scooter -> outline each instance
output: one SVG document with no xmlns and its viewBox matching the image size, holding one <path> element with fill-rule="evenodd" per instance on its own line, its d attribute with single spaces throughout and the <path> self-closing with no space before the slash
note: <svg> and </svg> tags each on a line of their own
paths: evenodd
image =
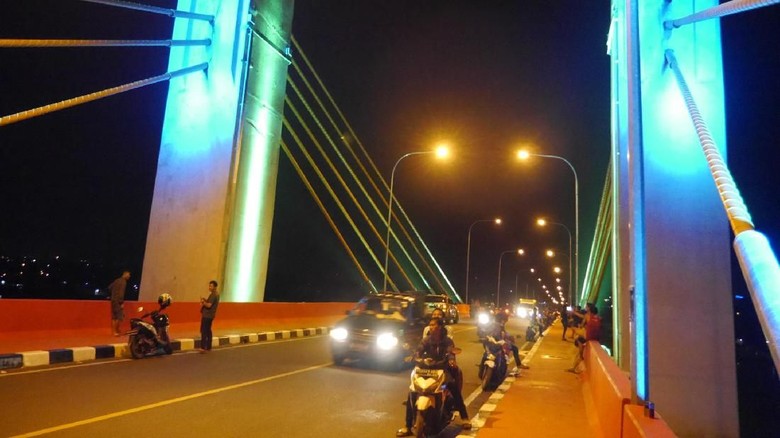
<svg viewBox="0 0 780 438">
<path fill-rule="evenodd" d="M 159 309 L 147 313 L 138 318 L 132 318 L 130 322 L 131 330 L 126 333 L 129 335 L 128 342 L 129 348 L 132 358 L 137 359 L 162 354 L 172 354 L 173 351 L 168 333 L 169 321 L 168 315 L 162 312 L 171 304 L 171 297 L 168 293 L 160 295 L 158 298 Z M 139 311 L 143 311 L 142 306 Z"/>
<path fill-rule="evenodd" d="M 506 376 L 507 372 L 507 364 L 508 360 L 507 345 L 505 340 L 497 340 L 492 336 L 488 336 L 483 343 L 485 350 L 479 368 L 479 377 L 482 383 L 481 384 L 483 391 L 490 391 L 494 390 L 502 383 Z"/>
<path fill-rule="evenodd" d="M 447 427 L 453 416 L 453 404 L 452 397 L 448 389 L 447 374 L 444 369 L 426 367 L 427 363 L 418 363 L 411 374 L 411 383 L 410 388 L 413 393 L 413 398 L 417 412 L 414 426 L 415 436 L 419 438 L 425 437 L 436 436 Z"/>
</svg>

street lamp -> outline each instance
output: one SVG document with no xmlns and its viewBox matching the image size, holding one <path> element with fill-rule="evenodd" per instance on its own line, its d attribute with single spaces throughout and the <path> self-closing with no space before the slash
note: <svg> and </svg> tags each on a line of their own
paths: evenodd
<svg viewBox="0 0 780 438">
<path fill-rule="evenodd" d="M 390 248 L 390 242 L 391 224 L 393 200 L 394 177 L 397 166 L 402 160 L 410 156 L 417 155 L 434 154 L 439 158 L 444 158 L 448 156 L 450 150 L 445 146 L 438 146 L 435 150 L 427 151 L 411 152 L 404 155 L 399 158 L 394 165 L 391 174 L 391 178 L 389 190 L 387 226 L 387 230 L 385 242 L 385 248 L 386 248 L 384 264 L 384 276 L 383 291 L 387 291 L 388 275 L 388 264 Z"/>
<path fill-rule="evenodd" d="M 564 158 L 556 155 L 537 154 L 531 153 L 525 150 L 521 150 L 517 152 L 518 159 L 525 160 L 532 156 L 547 158 L 551 158 L 560 160 L 566 163 L 569 167 L 574 175 L 575 189 L 575 248 L 574 252 L 575 264 L 575 280 L 574 285 L 575 293 L 575 297 L 579 297 L 579 290 L 578 286 L 579 278 L 578 274 L 579 262 L 578 252 L 579 242 L 579 201 L 578 178 L 576 170 L 570 162 Z"/>
<path fill-rule="evenodd" d="M 567 254 L 563 254 L 567 257 L 569 264 L 569 273 L 570 281 L 571 282 L 571 265 L 572 261 L 571 257 Z M 556 253 L 552 250 L 546 250 L 546 253 L 547 257 L 552 258 L 554 257 Z M 553 271 L 557 273 L 560 271 L 560 267 L 555 267 Z M 571 283 L 569 283 L 569 287 L 571 290 Z M 574 302 L 573 300 L 572 303 Z"/>
<path fill-rule="evenodd" d="M 499 217 L 494 219 L 488 219 L 478 220 L 474 222 L 470 225 L 468 233 L 467 246 L 467 252 L 466 273 L 465 296 L 465 303 L 468 304 L 469 302 L 468 298 L 469 294 L 469 282 L 470 260 L 470 250 L 471 234 L 473 226 L 481 222 L 493 222 L 497 225 L 501 225 L 502 221 Z"/>
<path fill-rule="evenodd" d="M 502 260 L 504 255 L 509 253 L 513 253 L 515 252 L 519 255 L 525 255 L 525 251 L 522 249 L 515 250 L 508 250 L 502 252 L 499 258 L 498 270 L 497 285 L 496 304 L 496 308 L 500 308 L 500 290 L 501 272 Z"/>
<path fill-rule="evenodd" d="M 569 240 L 569 254 L 571 254 L 572 248 L 572 236 L 571 232 L 567 226 L 561 223 L 553 222 L 549 222 L 543 218 L 538 218 L 536 222 L 538 226 L 543 227 L 548 224 L 555 225 L 562 227 L 566 230 Z M 569 284 L 568 286 L 571 294 L 572 294 L 571 300 L 572 304 L 575 301 L 576 295 L 572 286 L 572 272 L 571 259 L 570 257 L 569 274 Z"/>
</svg>

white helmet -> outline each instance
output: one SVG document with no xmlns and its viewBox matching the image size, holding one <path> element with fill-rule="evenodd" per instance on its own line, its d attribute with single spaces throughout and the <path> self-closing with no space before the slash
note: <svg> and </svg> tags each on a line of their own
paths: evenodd
<svg viewBox="0 0 780 438">
<path fill-rule="evenodd" d="M 161 308 L 165 308 L 167 307 L 171 304 L 172 300 L 172 299 L 171 295 L 167 293 L 164 293 L 159 296 L 157 301 Z"/>
</svg>

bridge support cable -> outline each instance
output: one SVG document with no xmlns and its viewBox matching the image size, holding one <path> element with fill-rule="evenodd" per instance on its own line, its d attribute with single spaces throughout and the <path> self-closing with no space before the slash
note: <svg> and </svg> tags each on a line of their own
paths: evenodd
<svg viewBox="0 0 780 438">
<path fill-rule="evenodd" d="M 343 216 L 349 223 L 356 235 L 366 248 L 377 266 L 381 268 L 381 262 L 371 250 L 364 237 L 352 219 L 351 216 L 327 180 L 306 149 L 300 137 L 293 129 L 286 117 L 283 121 L 285 127 L 291 135 L 306 159 L 317 175 L 328 193 L 337 205 Z M 285 97 L 286 105 L 292 109 L 292 105 L 289 101 L 289 97 Z"/>
<path fill-rule="evenodd" d="M 290 161 L 304 184 L 324 216 L 326 220 L 336 235 L 339 241 L 347 252 L 350 258 L 364 280 L 373 292 L 378 292 L 377 288 L 372 282 L 337 226 L 333 219 L 328 212 L 320 197 L 318 196 L 311 183 L 306 176 L 301 167 L 291 152 L 286 143 L 282 139 L 281 146 L 283 151 Z"/>
<path fill-rule="evenodd" d="M 328 119 L 331 125 L 336 132 L 343 132 L 341 130 L 314 89 L 306 78 L 298 64 L 294 62 L 293 65 L 296 70 Z M 418 256 L 427 269 L 431 276 L 439 285 L 440 290 L 446 290 L 439 279 L 437 275 L 430 266 L 427 261 L 406 229 L 399 220 L 400 227 L 416 252 Z M 343 142 L 351 154 L 353 158 L 363 172 L 364 175 L 374 188 L 382 201 L 385 202 L 384 196 L 374 182 L 374 180 L 363 165 L 359 157 L 355 154 L 348 141 Z M 384 216 L 379 210 L 370 194 L 365 190 L 358 177 L 354 173 L 334 144 L 335 149 L 355 180 L 360 186 L 364 194 L 373 207 L 380 220 L 385 221 Z M 321 88 L 329 98 L 331 103 L 342 118 L 343 122 L 348 125 L 343 115 L 322 83 L 300 47 L 296 45 L 296 49 L 304 58 L 309 68 L 317 80 Z M 393 233 L 399 248 L 403 251 L 412 266 L 420 276 L 420 278 L 425 284 L 425 289 L 431 290 L 430 286 L 426 278 L 416 266 L 413 259 L 409 254 L 405 246 L 399 239 L 397 235 Z M 355 139 L 357 138 L 349 126 L 348 128 Z M 397 260 L 393 254 L 394 261 Z"/>
<path fill-rule="evenodd" d="M 379 209 L 377 205 L 344 155 L 339 149 L 336 143 L 328 133 L 326 129 L 314 113 L 313 108 L 307 103 L 300 90 L 291 82 L 295 92 L 306 107 L 309 113 L 327 139 L 331 147 L 360 189 L 363 195 L 373 208 L 377 218 L 386 225 L 384 215 Z M 335 131 L 340 132 L 338 126 L 297 63 L 293 63 L 294 68 L 306 86 L 307 90 L 315 100 Z M 424 282 L 427 289 L 430 289 L 430 285 L 401 241 L 395 236 L 398 246 L 404 254 L 420 279 Z M 384 243 L 384 238 L 376 231 L 372 221 L 364 212 L 357 200 L 353 199 L 366 220 L 377 235 L 380 242 Z M 426 265 L 430 274 L 436 279 L 436 275 L 431 269 L 424 258 L 421 257 L 422 262 Z M 403 269 L 395 256 L 392 252 L 390 254 L 399 270 Z M 416 286 L 410 284 L 411 289 Z M 325 156 L 325 152 L 321 153 Z"/>
<path fill-rule="evenodd" d="M 733 179 L 708 128 L 690 91 L 672 50 L 668 50 L 664 53 L 668 64 L 674 74 L 683 97 L 690 117 L 693 123 L 710 170 L 727 213 L 733 231 L 736 236 L 744 230 L 753 229 L 752 220 Z"/>
<path fill-rule="evenodd" d="M 178 10 L 147 5 L 125 1 L 117 0 L 82 0 L 80 1 L 128 9 L 164 15 L 173 18 L 183 18 L 188 19 L 201 20 L 210 22 L 214 22 L 214 15 L 202 14 Z"/>
<path fill-rule="evenodd" d="M 301 55 L 306 65 L 312 73 L 318 84 L 328 98 L 330 103 L 339 115 L 342 121 L 351 135 L 357 142 L 362 151 L 366 161 L 372 166 L 376 177 L 372 176 L 363 164 L 363 160 L 359 158 L 350 144 L 343 136 L 340 136 L 357 164 L 373 187 L 380 199 L 386 200 L 385 195 L 382 190 L 373 182 L 377 179 L 384 182 L 376 167 L 357 137 L 341 111 L 327 90 L 295 38 L 291 38 L 297 53 Z M 399 221 L 400 227 L 416 252 L 428 269 L 432 276 L 438 283 L 441 291 L 445 292 L 457 299 L 459 299 L 446 276 L 438 265 L 430 252 L 421 240 L 419 240 L 422 244 L 428 255 L 439 270 L 438 274 L 435 273 L 428 263 L 425 256 L 411 237 L 401 221 Z M 329 120 L 337 132 L 343 132 L 336 123 L 325 108 L 321 101 L 317 98 L 318 102 L 328 116 Z M 399 206 L 407 221 L 411 223 L 402 208 Z M 449 291 L 445 285 L 441 282 L 442 277 L 449 287 Z M 316 93 L 310 89 L 316 98 Z M 293 63 L 294 67 L 298 63 Z"/>
<path fill-rule="evenodd" d="M 765 237 L 754 229 L 753 222 L 730 173 L 688 87 L 673 51 L 668 49 L 665 53 L 667 62 L 676 79 L 706 158 L 709 167 L 727 214 L 733 232 L 735 236 L 734 247 L 737 254 L 742 272 L 751 294 L 751 298 L 755 307 L 777 371 L 780 372 L 780 266 Z"/>
<path fill-rule="evenodd" d="M 682 18 L 664 21 L 664 27 L 667 29 L 677 28 L 683 25 L 714 18 L 718 18 L 729 15 L 770 5 L 779 4 L 780 0 L 733 0 L 713 7 Z"/>
<path fill-rule="evenodd" d="M 90 39 L 0 39 L 0 48 L 34 48 L 57 47 L 170 47 L 193 46 L 210 46 L 212 42 L 211 39 L 185 40 L 112 40 Z"/>
<path fill-rule="evenodd" d="M 169 80 L 173 78 L 204 70 L 209 66 L 207 62 L 149 78 L 106 89 L 96 92 L 72 98 L 5 116 L 0 116 L 0 126 L 7 125 L 28 119 L 96 100 Z"/>
<path fill-rule="evenodd" d="M 317 148 L 320 154 L 326 162 L 330 170 L 336 177 L 344 190 L 363 218 L 367 223 L 377 240 L 382 241 L 382 236 L 376 228 L 363 207 L 327 153 L 306 124 L 301 116 L 295 108 L 291 107 L 296 116 Z M 313 110 L 304 97 L 300 89 L 295 83 L 289 75 L 288 78 L 288 83 L 296 94 L 308 112 L 310 117 L 315 123 L 342 163 L 353 177 L 365 195 L 365 189 L 359 180 L 357 179 L 350 165 L 346 161 L 333 140 Z M 412 289 L 414 285 L 394 255 L 393 256 L 394 262 Z M 422 279 L 422 274 L 412 261 L 413 267 Z M 371 204 L 376 208 L 375 204 L 371 200 Z"/>
<path fill-rule="evenodd" d="M 592 244 L 583 280 L 583 286 L 580 291 L 580 295 L 572 305 L 579 303 L 596 302 L 603 282 L 607 266 L 611 257 L 613 229 L 613 199 L 612 192 L 613 188 L 612 171 L 613 164 L 611 161 L 607 169 L 606 178 L 602 195 Z"/>
<path fill-rule="evenodd" d="M 349 142 L 345 138 L 344 143 L 381 200 L 386 203 L 387 199 L 385 193 L 389 190 L 386 182 L 368 154 L 344 115 L 332 97 L 294 37 L 292 41 L 297 52 L 301 57 L 334 108 L 351 136 L 354 138 L 364 157 L 365 161 L 372 167 L 374 177 L 363 164 L 363 160 L 357 155 Z M 416 252 L 433 274 L 442 291 L 459 301 L 462 301 L 455 291 L 449 280 L 423 241 L 403 208 L 399 205 L 399 210 L 417 237 L 427 255 L 437 268 L 438 275 L 434 273 L 432 268 L 428 264 L 425 256 L 421 251 L 404 226 L 403 222 L 399 220 L 400 227 Z M 375 183 L 375 179 L 383 183 L 385 190 L 381 190 Z M 441 278 L 446 282 L 446 286 L 442 283 Z M 336 123 L 331 120 L 337 130 Z"/>
</svg>

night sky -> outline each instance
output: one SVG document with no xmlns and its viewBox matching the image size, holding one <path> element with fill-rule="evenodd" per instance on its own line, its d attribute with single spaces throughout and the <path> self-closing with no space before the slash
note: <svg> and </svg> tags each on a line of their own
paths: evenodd
<svg viewBox="0 0 780 438">
<path fill-rule="evenodd" d="M 580 181 L 581 274 L 585 265 L 609 157 L 609 63 L 605 43 L 610 20 L 608 0 L 540 2 L 494 1 L 489 8 L 472 1 L 296 1 L 293 32 L 381 171 L 388 178 L 395 160 L 407 152 L 429 149 L 437 140 L 448 140 L 454 148 L 452 161 L 438 164 L 417 156 L 403 161 L 396 174 L 396 194 L 458 291 L 463 291 L 468 226 L 476 220 L 501 216 L 505 225 L 477 224 L 472 235 L 471 298 L 494 293 L 499 254 L 520 246 L 536 254 L 549 247 L 567 250 L 567 234 L 557 226 L 540 231 L 531 222 L 539 214 L 574 229 L 574 188 L 570 169 L 558 160 L 538 159 L 533 163 L 517 163 L 512 155 L 519 145 L 534 145 L 536 152 L 566 157 L 576 168 Z M 0 129 L 0 182 L 1 188 L 0 255 L 57 255 L 106 261 L 141 269 L 167 85 L 163 83 Z M 756 224 L 777 249 L 780 238 L 780 207 L 773 194 L 779 184 L 774 168 L 779 117 L 776 109 L 780 91 L 774 29 L 780 28 L 780 8 L 772 7 L 723 19 L 729 164 Z M 267 297 L 274 299 L 353 299 L 368 290 L 283 156 L 274 234 L 271 255 Z M 168 50 L 160 48 L 87 48 L 83 49 L 3 49 L 0 59 L 0 114 L 6 114 L 165 72 Z M 1 38 L 169 38 L 171 19 L 81 1 L 8 1 L 0 18 Z M 504 280 L 513 283 L 518 268 L 505 256 Z M 145 1 L 154 5 L 172 7 L 175 1 Z"/>
</svg>

